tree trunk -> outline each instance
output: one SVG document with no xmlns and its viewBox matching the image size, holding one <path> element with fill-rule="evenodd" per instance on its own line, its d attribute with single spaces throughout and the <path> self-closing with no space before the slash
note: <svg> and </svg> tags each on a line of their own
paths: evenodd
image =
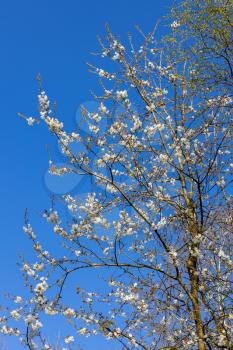
<svg viewBox="0 0 233 350">
<path fill-rule="evenodd" d="M 190 235 L 192 242 L 191 247 L 191 251 L 188 258 L 187 264 L 187 268 L 189 276 L 191 290 L 190 291 L 191 298 L 193 311 L 193 318 L 195 323 L 196 329 L 196 334 L 198 338 L 198 350 L 206 350 L 206 344 L 204 340 L 204 329 L 202 320 L 201 315 L 201 311 L 199 297 L 198 293 L 199 289 L 199 280 L 197 268 L 197 259 L 196 255 L 192 254 L 198 247 L 198 243 L 194 243 L 194 240 L 199 232 L 198 225 L 195 215 L 195 209 L 193 205 L 192 206 L 192 201 L 188 201 L 189 207 L 189 211 L 188 215 L 191 220 L 190 225 Z"/>
<path fill-rule="evenodd" d="M 197 258 L 193 256 L 190 253 L 187 264 L 190 281 L 192 302 L 193 312 L 193 317 L 195 322 L 196 328 L 196 332 L 198 339 L 198 350 L 206 350 L 206 346 L 204 340 L 204 336 L 203 323 L 201 318 L 200 301 L 199 303 L 198 290 L 199 286 L 198 285 L 198 277 L 196 273 L 197 262 Z"/>
</svg>

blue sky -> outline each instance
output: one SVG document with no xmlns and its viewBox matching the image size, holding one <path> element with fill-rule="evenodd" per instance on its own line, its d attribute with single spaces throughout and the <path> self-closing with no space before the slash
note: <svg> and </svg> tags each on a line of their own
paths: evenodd
<svg viewBox="0 0 233 350">
<path fill-rule="evenodd" d="M 128 31 L 134 31 L 134 25 L 138 23 L 145 32 L 151 30 L 157 20 L 167 13 L 168 7 L 173 3 L 169 0 L 110 0 L 88 1 L 70 0 L 66 2 L 61 0 L 19 1 L 18 0 L 0 1 L 0 38 L 1 48 L 0 63 L 1 77 L 0 82 L 1 104 L 1 158 L 2 164 L 0 174 L 1 183 L 0 192 L 1 209 L 0 214 L 1 233 L 0 238 L 1 260 L 0 269 L 1 283 L 0 292 L 10 291 L 14 294 L 20 294 L 22 281 L 16 263 L 20 254 L 30 256 L 30 245 L 22 231 L 24 208 L 29 208 L 30 215 L 38 218 L 42 210 L 49 207 L 50 190 L 45 178 L 48 165 L 48 156 L 45 145 L 49 143 L 49 148 L 60 162 L 60 154 L 55 142 L 44 128 L 39 127 L 29 128 L 24 121 L 17 116 L 17 112 L 23 112 L 28 115 L 37 113 L 37 85 L 35 77 L 38 73 L 42 74 L 44 86 L 51 99 L 57 99 L 58 113 L 69 128 L 75 125 L 77 108 L 83 103 L 88 103 L 91 99 L 90 90 L 97 88 L 97 78 L 89 72 L 85 63 L 93 61 L 90 52 L 98 50 L 97 34 L 103 37 L 105 22 L 109 23 L 112 31 L 125 39 Z M 6 339 L 7 350 L 15 350 L 16 346 L 14 340 Z"/>
</svg>

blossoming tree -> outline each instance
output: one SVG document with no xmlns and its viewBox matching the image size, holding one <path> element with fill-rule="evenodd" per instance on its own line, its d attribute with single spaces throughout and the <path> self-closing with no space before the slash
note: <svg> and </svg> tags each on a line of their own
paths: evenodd
<svg viewBox="0 0 233 350">
<path fill-rule="evenodd" d="M 142 40 L 141 46 L 137 49 L 129 35 L 129 44 L 123 46 L 107 27 L 107 40 L 100 41 L 102 61 L 111 60 L 108 70 L 91 66 L 91 70 L 99 76 L 103 94 L 95 97 L 100 107 L 93 113 L 83 108 L 83 118 L 89 129 L 89 133 L 84 135 L 80 130 L 66 131 L 62 122 L 58 120 L 47 96 L 40 84 L 39 101 L 40 118 L 25 117 L 29 125 L 42 121 L 56 138 L 67 160 L 67 166 L 59 168 L 50 160 L 50 172 L 55 176 L 62 176 L 68 172 L 91 179 L 94 190 L 86 195 L 85 201 L 78 196 L 65 195 L 60 198 L 70 212 L 70 221 L 66 222 L 54 208 L 45 211 L 44 216 L 62 243 L 59 253 L 44 249 L 30 223 L 26 212 L 24 230 L 31 240 L 36 257 L 35 262 L 22 261 L 22 271 L 29 293 L 27 298 L 17 296 L 13 301 L 15 306 L 2 316 L 1 333 L 18 335 L 28 349 L 53 349 L 54 345 L 44 336 L 42 318 L 60 316 L 59 322 L 68 322 L 73 328 L 73 333 L 64 335 L 64 349 L 73 349 L 81 336 L 99 335 L 119 345 L 119 349 L 168 350 L 188 349 L 195 350 L 233 349 L 232 334 L 232 232 L 233 226 L 231 185 L 233 164 L 232 157 L 232 100 L 230 94 L 231 68 L 228 64 L 229 72 L 227 84 L 204 84 L 200 77 L 201 69 L 193 54 L 187 55 L 183 34 L 188 32 L 185 28 L 186 23 L 184 17 L 180 22 L 176 19 L 171 25 L 170 34 L 162 41 L 156 40 L 157 31 L 145 35 L 139 30 Z M 83 270 L 91 270 L 99 276 L 103 287 L 100 291 L 93 285 L 92 290 L 86 290 L 74 284 L 70 291 L 74 293 L 73 299 L 66 297 L 66 285 Z M 75 152 L 71 146 L 80 142 L 86 149 L 82 152 Z M 225 3 L 227 12 L 231 10 L 228 1 L 211 1 L 212 6 Z M 190 44 L 195 48 L 195 43 L 193 37 Z"/>
</svg>

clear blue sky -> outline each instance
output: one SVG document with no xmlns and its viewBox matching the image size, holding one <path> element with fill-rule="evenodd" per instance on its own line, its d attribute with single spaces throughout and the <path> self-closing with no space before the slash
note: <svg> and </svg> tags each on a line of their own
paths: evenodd
<svg viewBox="0 0 233 350">
<path fill-rule="evenodd" d="M 65 1 L 57 0 L 42 0 L 38 1 L 26 0 L 9 0 L 0 2 L 0 34 L 1 52 L 0 56 L 1 124 L 1 166 L 0 177 L 1 181 L 0 194 L 1 207 L 0 214 L 1 234 L 0 238 L 1 260 L 0 268 L 1 284 L 0 288 L 1 294 L 7 290 L 15 294 L 20 294 L 21 286 L 21 279 L 16 263 L 20 254 L 30 256 L 30 245 L 22 232 L 24 209 L 29 208 L 31 216 L 38 217 L 42 210 L 49 207 L 50 192 L 46 186 L 44 178 L 49 160 L 44 146 L 50 143 L 50 149 L 56 156 L 58 161 L 62 161 L 56 144 L 44 128 L 39 127 L 29 128 L 24 121 L 17 116 L 18 111 L 28 114 L 37 114 L 37 86 L 35 78 L 37 73 L 41 73 L 45 88 L 52 100 L 56 98 L 59 114 L 67 126 L 71 127 L 75 125 L 75 112 L 80 104 L 90 100 L 90 89 L 94 90 L 97 86 L 97 78 L 89 72 L 85 62 L 93 60 L 89 52 L 97 50 L 98 46 L 96 35 L 104 36 L 104 26 L 107 21 L 113 32 L 125 39 L 128 31 L 134 31 L 134 24 L 139 24 L 145 32 L 150 31 L 158 19 L 165 15 L 172 1 L 168 0 L 89 0 L 84 1 L 74 0 Z M 20 349 L 12 340 L 6 339 L 8 350 Z"/>
</svg>

